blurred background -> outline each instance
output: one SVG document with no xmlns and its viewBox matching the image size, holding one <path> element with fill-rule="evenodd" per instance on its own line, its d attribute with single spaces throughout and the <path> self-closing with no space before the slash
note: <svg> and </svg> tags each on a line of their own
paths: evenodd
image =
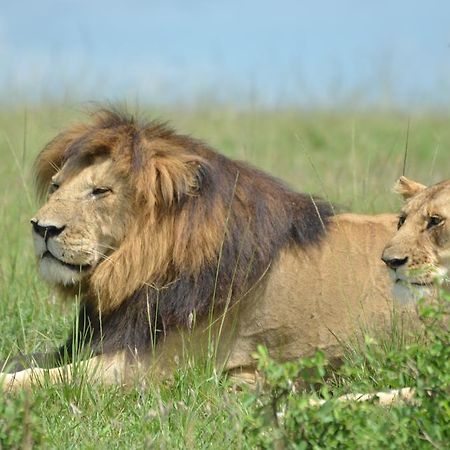
<svg viewBox="0 0 450 450">
<path fill-rule="evenodd" d="M 131 112 L 170 121 L 176 129 L 203 139 L 230 157 L 244 159 L 284 180 L 296 189 L 318 193 L 351 210 L 367 212 L 397 210 L 399 203 L 389 190 L 395 180 L 403 172 L 428 184 L 450 176 L 446 157 L 450 143 L 450 1 L 380 0 L 376 2 L 320 0 L 230 0 L 223 2 L 200 0 L 129 0 L 125 3 L 114 0 L 0 0 L 0 206 L 10 211 L 22 189 L 27 189 L 28 204 L 16 212 L 25 218 L 34 209 L 31 167 L 35 155 L 53 136 L 76 120 L 87 120 L 86 111 L 103 104 L 117 104 Z M 409 154 L 404 165 L 406 146 Z"/>
<path fill-rule="evenodd" d="M 244 106 L 257 102 L 261 107 L 360 107 L 392 107 L 405 109 L 448 108 L 450 97 L 450 2 L 443 0 L 381 0 L 376 2 L 319 0 L 314 1 L 292 0 L 230 0 L 221 2 L 208 0 L 129 0 L 125 2 L 110 0 L 25 0 L 11 1 L 1 0 L 0 5 L 0 97 L 3 102 L 33 103 L 43 101 L 127 100 L 132 103 L 169 104 L 190 104 L 203 101 Z"/>
</svg>

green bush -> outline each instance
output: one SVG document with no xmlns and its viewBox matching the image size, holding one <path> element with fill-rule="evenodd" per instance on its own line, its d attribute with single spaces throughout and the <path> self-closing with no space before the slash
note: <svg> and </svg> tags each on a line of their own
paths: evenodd
<svg viewBox="0 0 450 450">
<path fill-rule="evenodd" d="M 318 353 L 312 358 L 304 358 L 294 362 L 278 364 L 272 360 L 265 349 L 260 348 L 257 355 L 264 386 L 249 398 L 249 413 L 244 428 L 252 446 L 263 448 L 289 448 L 302 449 L 347 448 L 392 449 L 447 448 L 450 437 L 450 350 L 448 328 L 449 295 L 442 294 L 440 300 L 430 305 L 424 303 L 420 305 L 420 314 L 426 325 L 424 339 L 407 345 L 400 349 L 387 350 L 372 340 L 367 342 L 365 353 L 360 355 L 359 362 L 354 356 L 342 366 L 338 374 L 338 384 L 337 388 L 324 381 L 326 362 L 322 354 Z M 415 387 L 416 395 L 413 403 L 401 403 L 388 407 L 381 407 L 375 400 L 367 402 L 337 402 L 336 397 L 344 393 L 344 387 L 347 392 L 360 392 L 365 387 L 365 392 L 402 387 Z M 321 407 L 310 406 L 310 398 L 321 398 L 327 400 Z M 309 387 L 309 392 L 299 391 L 297 381 L 301 377 Z"/>
<path fill-rule="evenodd" d="M 39 402 L 38 398 L 34 396 L 32 398 L 28 392 L 22 392 L 19 394 L 3 396 L 0 400 L 0 449 L 28 449 L 42 442 L 42 424 L 40 419 L 34 409 L 35 403 Z"/>
</svg>

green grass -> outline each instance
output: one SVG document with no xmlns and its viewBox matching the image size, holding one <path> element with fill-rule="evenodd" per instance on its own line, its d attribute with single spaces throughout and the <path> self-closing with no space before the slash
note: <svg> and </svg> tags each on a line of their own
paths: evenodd
<svg viewBox="0 0 450 450">
<path fill-rule="evenodd" d="M 155 386 L 138 387 L 125 391 L 80 383 L 55 387 L 49 386 L 15 396 L 3 396 L 0 400 L 0 448 L 22 448 L 40 444 L 43 448 L 186 448 L 252 448 L 256 445 L 280 445 L 286 437 L 294 441 L 309 438 L 317 447 L 338 446 L 380 448 L 388 443 L 398 445 L 390 448 L 443 448 L 449 426 L 449 403 L 428 403 L 417 411 L 410 406 L 381 411 L 376 405 L 353 406 L 346 410 L 339 406 L 310 413 L 295 402 L 283 404 L 295 421 L 286 420 L 284 429 L 275 429 L 259 406 L 272 397 L 280 381 L 274 380 L 262 398 L 247 392 L 235 393 L 229 384 L 202 364 L 177 372 L 174 380 Z M 280 177 L 299 190 L 317 193 L 352 211 L 371 213 L 397 210 L 400 202 L 390 191 L 392 184 L 402 172 L 407 125 L 410 119 L 407 175 L 427 184 L 449 177 L 450 117 L 430 114 L 410 117 L 397 113 L 368 112 L 364 113 L 283 110 L 273 111 L 218 109 L 202 106 L 188 110 L 147 110 L 149 116 L 168 119 L 181 131 L 202 138 L 227 155 L 248 161 Z M 71 326 L 75 305 L 60 302 L 39 278 L 35 269 L 29 221 L 37 207 L 31 187 L 31 170 L 33 159 L 42 146 L 70 121 L 83 116 L 83 108 L 60 105 L 43 105 L 27 109 L 19 107 L 0 111 L 0 295 L 1 355 L 4 359 L 11 353 L 50 349 L 64 340 Z M 414 381 L 409 371 L 411 348 L 371 345 L 362 352 L 353 354 L 340 378 L 325 385 L 325 396 L 354 389 L 367 391 Z M 290 425 L 317 430 L 307 435 L 295 434 Z M 427 352 L 426 344 L 417 344 L 416 355 Z M 330 429 L 343 439 L 333 441 Z M 289 367 L 279 366 L 282 375 L 290 371 Z M 392 362 L 393 354 L 400 354 L 398 361 Z M 436 359 L 449 354 L 441 351 Z M 383 432 L 392 438 L 382 440 Z M 442 372 L 442 383 L 449 381 Z M 426 425 L 434 420 L 433 430 Z"/>
</svg>

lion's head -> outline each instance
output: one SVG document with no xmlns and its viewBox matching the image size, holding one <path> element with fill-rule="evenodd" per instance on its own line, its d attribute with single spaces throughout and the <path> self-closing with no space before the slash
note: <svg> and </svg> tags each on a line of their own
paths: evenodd
<svg viewBox="0 0 450 450">
<path fill-rule="evenodd" d="M 102 110 L 94 114 L 90 123 L 76 125 L 63 132 L 47 145 L 39 155 L 35 166 L 38 190 L 47 200 L 32 220 L 34 241 L 41 274 L 47 280 L 69 294 L 81 293 L 82 301 L 105 314 L 131 303 L 153 311 L 158 309 L 158 315 L 164 326 L 187 323 L 192 314 L 205 314 L 212 303 L 217 305 L 234 300 L 245 293 L 268 269 L 283 247 L 290 245 L 307 245 L 318 241 L 331 214 L 330 205 L 308 195 L 294 193 L 277 180 L 243 163 L 232 161 L 217 153 L 200 141 L 176 133 L 164 125 L 152 122 L 142 123 L 129 116 L 114 111 Z"/>
<path fill-rule="evenodd" d="M 434 285 L 436 281 L 444 281 L 450 268 L 450 182 L 446 181 L 429 187 L 410 180 L 405 177 L 400 177 L 393 189 L 404 197 L 406 201 L 400 213 L 397 232 L 384 249 L 382 259 L 394 273 L 396 282 L 428 287 Z"/>
<path fill-rule="evenodd" d="M 119 286 L 135 284 L 134 275 L 143 276 L 142 271 L 146 271 L 149 280 L 153 272 L 169 270 L 161 254 L 168 251 L 169 239 L 165 234 L 173 223 L 167 223 L 169 209 L 174 208 L 189 196 L 197 196 L 200 177 L 208 163 L 200 156 L 185 150 L 183 140 L 161 125 L 153 124 L 139 129 L 131 118 L 126 118 L 112 112 L 102 111 L 94 115 L 93 124 L 75 126 L 56 137 L 40 154 L 36 163 L 38 193 L 47 197 L 47 201 L 32 220 L 34 242 L 42 276 L 51 283 L 68 287 L 84 280 L 99 284 L 97 291 L 103 291 L 100 285 L 115 284 L 107 298 L 126 295 Z M 106 281 L 104 271 L 113 272 L 117 282 Z M 146 261 L 139 260 L 144 255 L 148 256 Z M 152 238 L 142 239 L 150 233 Z M 190 263 L 195 264 L 195 257 Z"/>
<path fill-rule="evenodd" d="M 77 167 L 77 173 L 70 169 L 70 165 L 66 165 L 52 177 L 48 200 L 32 220 L 34 244 L 41 274 L 48 282 L 67 286 L 74 285 L 94 272 L 97 266 L 115 250 L 125 238 L 127 229 L 126 219 L 131 213 L 129 199 L 131 194 L 129 187 L 110 159 L 105 156 L 96 155 L 92 165 Z"/>
</svg>

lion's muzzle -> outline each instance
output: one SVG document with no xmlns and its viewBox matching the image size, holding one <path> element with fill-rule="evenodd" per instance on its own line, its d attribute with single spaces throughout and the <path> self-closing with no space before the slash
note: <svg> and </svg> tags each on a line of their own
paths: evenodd
<svg viewBox="0 0 450 450">
<path fill-rule="evenodd" d="M 401 257 L 389 255 L 385 252 L 383 252 L 383 254 L 381 258 L 384 263 L 390 268 L 394 270 L 395 270 L 405 265 L 408 261 L 408 257 Z"/>
<path fill-rule="evenodd" d="M 91 268 L 94 262 L 93 253 L 90 249 L 83 248 L 79 243 L 80 239 L 78 237 L 74 242 L 67 234 L 68 229 L 66 225 L 59 222 L 36 217 L 31 220 L 36 255 L 38 259 L 39 269 L 43 278 L 52 284 L 73 285 L 80 281 Z"/>
<path fill-rule="evenodd" d="M 41 222 L 37 219 L 33 218 L 30 222 L 31 222 L 34 231 L 46 241 L 50 238 L 58 236 L 65 228 L 65 225 L 61 226 L 57 226 L 53 224 L 45 224 Z"/>
</svg>

